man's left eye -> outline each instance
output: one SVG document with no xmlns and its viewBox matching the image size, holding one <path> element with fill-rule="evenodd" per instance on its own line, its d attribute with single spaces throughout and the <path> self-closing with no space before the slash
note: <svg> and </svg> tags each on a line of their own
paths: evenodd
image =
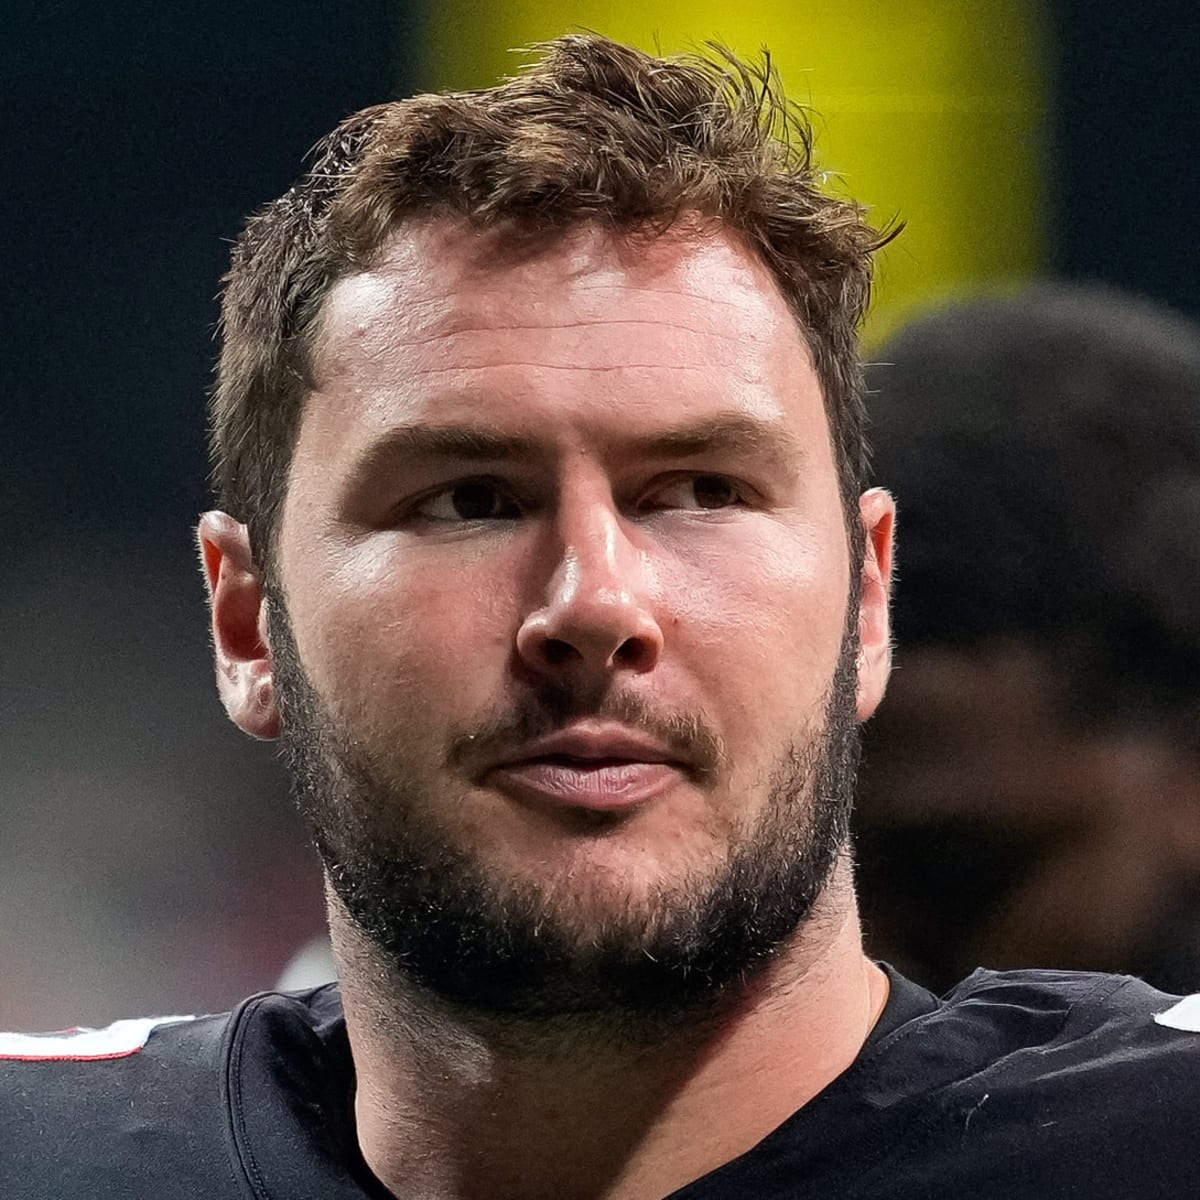
<svg viewBox="0 0 1200 1200">
<path fill-rule="evenodd" d="M 703 474 L 677 478 L 651 492 L 643 503 L 647 507 L 656 509 L 713 510 L 744 504 L 745 496 L 735 481 L 722 475 L 714 474 Z"/>
</svg>

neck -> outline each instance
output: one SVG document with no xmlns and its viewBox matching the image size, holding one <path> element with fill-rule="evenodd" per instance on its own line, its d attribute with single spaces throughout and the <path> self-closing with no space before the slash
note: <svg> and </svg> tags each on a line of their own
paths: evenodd
<svg viewBox="0 0 1200 1200">
<path fill-rule="evenodd" d="M 342 992 L 357 1077 L 356 1112 L 360 1147 L 374 1174 L 395 1193 L 432 1200 L 465 1200 L 502 1195 L 508 1200 L 620 1200 L 665 1195 L 747 1151 L 846 1069 L 857 1055 L 886 1002 L 887 978 L 863 956 L 848 867 L 841 867 L 800 937 L 714 1012 L 640 1033 L 566 1021 L 497 1021 L 457 1010 L 395 977 L 384 978 L 350 923 L 334 908 L 331 924 L 342 973 Z"/>
</svg>

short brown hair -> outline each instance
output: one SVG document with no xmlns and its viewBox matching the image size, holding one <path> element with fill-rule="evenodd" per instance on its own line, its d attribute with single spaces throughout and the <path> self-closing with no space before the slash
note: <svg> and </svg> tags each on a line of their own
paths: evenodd
<svg viewBox="0 0 1200 1200">
<path fill-rule="evenodd" d="M 545 43 L 537 65 L 487 90 L 419 96 L 366 109 L 344 122 L 318 146 L 311 169 L 291 190 L 251 219 L 234 250 L 223 293 L 220 358 L 211 409 L 211 456 L 219 504 L 248 525 L 256 557 L 268 568 L 305 395 L 312 385 L 311 332 L 322 302 L 336 279 L 366 268 L 390 231 L 407 218 L 446 216 L 513 233 L 535 248 L 586 222 L 620 231 L 662 233 L 687 216 L 708 218 L 740 234 L 772 271 L 807 340 L 821 381 L 848 519 L 855 510 L 867 467 L 857 329 L 869 301 L 872 253 L 888 239 L 866 223 L 861 207 L 825 194 L 812 160 L 811 129 L 802 111 L 785 99 L 769 60 L 750 65 L 720 47 L 712 60 L 697 56 L 661 59 L 595 35 L 575 35 Z"/>
</svg>

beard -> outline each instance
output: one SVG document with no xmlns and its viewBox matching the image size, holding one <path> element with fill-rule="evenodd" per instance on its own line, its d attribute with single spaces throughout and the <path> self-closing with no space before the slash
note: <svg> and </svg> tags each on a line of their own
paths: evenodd
<svg viewBox="0 0 1200 1200">
<path fill-rule="evenodd" d="M 735 825 L 726 847 L 707 871 L 692 869 L 656 884 L 647 895 L 608 902 L 602 916 L 584 913 L 578 901 L 588 882 L 568 877 L 553 884 L 506 878 L 481 855 L 459 845 L 433 814 L 455 810 L 437 797 L 402 744 L 383 761 L 365 748 L 364 739 L 335 719 L 305 675 L 280 596 L 269 604 L 269 633 L 283 727 L 280 746 L 296 800 L 322 858 L 328 884 L 384 977 L 404 979 L 461 1008 L 494 1018 L 588 1017 L 629 1022 L 673 1020 L 707 1007 L 770 961 L 811 917 L 849 840 L 849 821 L 859 754 L 856 708 L 857 606 L 852 603 L 835 671 L 815 725 L 784 746 L 763 784 L 767 800 L 754 820 Z M 466 748 L 490 743 L 511 746 L 584 716 L 608 717 L 649 733 L 693 763 L 700 783 L 720 775 L 725 750 L 700 716 L 662 715 L 628 694 L 584 695 L 568 687 L 547 687 L 518 709 L 452 739 L 445 760 L 451 766 Z M 623 816 L 582 812 L 580 831 L 600 836 Z"/>
</svg>

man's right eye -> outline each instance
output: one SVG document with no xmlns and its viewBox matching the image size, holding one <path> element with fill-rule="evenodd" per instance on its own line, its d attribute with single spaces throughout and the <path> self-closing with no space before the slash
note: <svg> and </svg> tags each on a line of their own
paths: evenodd
<svg viewBox="0 0 1200 1200">
<path fill-rule="evenodd" d="M 432 521 L 457 522 L 484 520 L 507 520 L 519 517 L 522 511 L 509 492 L 495 480 L 475 479 L 457 482 L 425 497 L 410 509 L 410 515 Z"/>
</svg>

